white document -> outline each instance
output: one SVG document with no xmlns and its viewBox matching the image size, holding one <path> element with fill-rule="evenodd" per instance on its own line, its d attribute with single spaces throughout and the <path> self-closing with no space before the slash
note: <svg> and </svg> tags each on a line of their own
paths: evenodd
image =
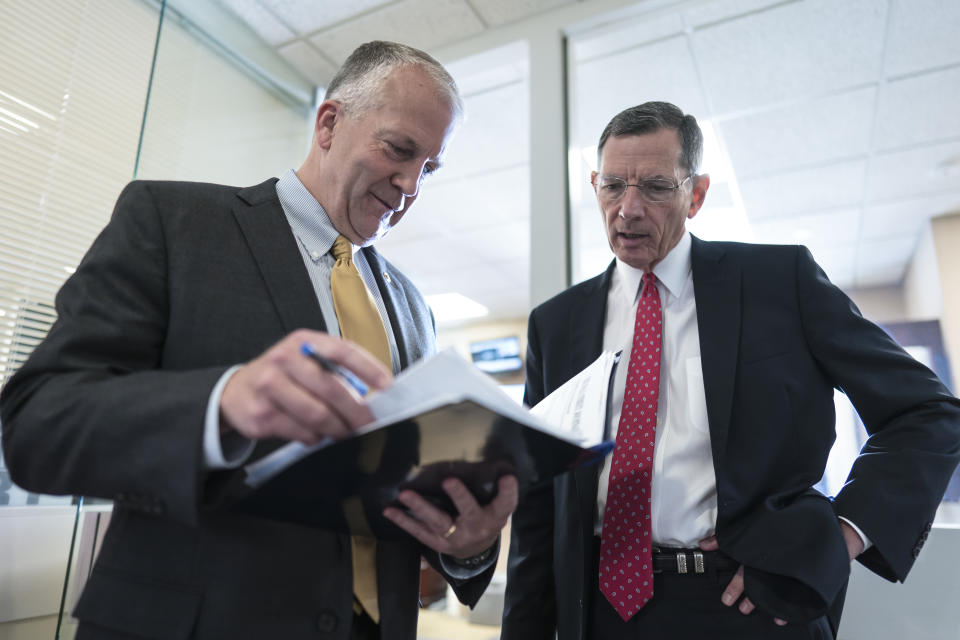
<svg viewBox="0 0 960 640">
<path fill-rule="evenodd" d="M 372 393 L 368 398 L 368 404 L 376 420 L 357 431 L 359 435 L 411 418 L 440 407 L 469 400 L 513 421 L 550 434 L 574 444 L 582 446 L 577 438 L 567 435 L 564 429 L 548 426 L 552 418 L 542 420 L 508 396 L 491 378 L 451 350 L 445 350 L 430 358 L 420 361 L 399 374 L 390 388 Z M 337 441 L 327 438 L 310 447 L 294 442 L 281 447 L 258 461 L 246 466 L 246 485 L 258 487 L 297 461 Z"/>
<path fill-rule="evenodd" d="M 615 368 L 620 358 L 621 352 L 604 351 L 599 358 L 538 403 L 530 412 L 541 419 L 545 423 L 550 425 L 554 434 L 571 439 L 584 447 L 593 446 L 603 441 L 609 403 L 609 390 Z"/>
</svg>

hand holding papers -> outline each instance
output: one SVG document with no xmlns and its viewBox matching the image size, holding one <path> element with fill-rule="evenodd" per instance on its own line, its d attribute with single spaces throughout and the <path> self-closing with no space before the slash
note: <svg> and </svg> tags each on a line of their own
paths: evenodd
<svg viewBox="0 0 960 640">
<path fill-rule="evenodd" d="M 612 448 L 612 442 L 584 448 L 579 437 L 558 430 L 515 403 L 487 376 L 452 352 L 443 352 L 400 373 L 392 387 L 369 396 L 368 404 L 376 420 L 345 440 L 326 440 L 308 448 L 296 442 L 282 447 L 246 467 L 247 494 L 233 508 L 256 515 L 389 538 L 401 535 L 400 530 L 380 515 L 384 507 L 395 503 L 399 490 L 412 489 L 451 513 L 455 509 L 440 486 L 443 478 L 458 477 L 482 505 L 492 499 L 499 476 L 516 475 L 522 489 L 579 465 L 601 459 Z"/>
</svg>

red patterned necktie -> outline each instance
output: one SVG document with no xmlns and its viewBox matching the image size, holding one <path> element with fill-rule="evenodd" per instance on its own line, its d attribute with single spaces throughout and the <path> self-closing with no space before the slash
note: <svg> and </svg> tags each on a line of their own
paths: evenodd
<svg viewBox="0 0 960 640">
<path fill-rule="evenodd" d="M 659 390 L 661 337 L 661 304 L 653 273 L 643 275 L 643 284 L 637 310 L 632 347 L 621 414 L 608 484 L 608 490 L 602 528 L 599 568 L 600 590 L 623 619 L 628 620 L 642 608 L 653 595 L 651 519 L 651 485 Z"/>
</svg>

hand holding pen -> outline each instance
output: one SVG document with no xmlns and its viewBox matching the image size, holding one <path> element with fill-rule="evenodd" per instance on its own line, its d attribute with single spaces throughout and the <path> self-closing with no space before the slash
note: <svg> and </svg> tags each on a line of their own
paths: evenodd
<svg viewBox="0 0 960 640">
<path fill-rule="evenodd" d="M 232 429 L 250 439 L 279 438 L 312 444 L 325 437 L 342 438 L 372 421 L 373 417 L 362 398 L 365 392 L 385 388 L 391 384 L 392 376 L 377 359 L 353 343 L 317 331 L 299 330 L 290 334 L 258 357 L 237 370 L 227 381 L 220 399 L 221 432 Z"/>
</svg>

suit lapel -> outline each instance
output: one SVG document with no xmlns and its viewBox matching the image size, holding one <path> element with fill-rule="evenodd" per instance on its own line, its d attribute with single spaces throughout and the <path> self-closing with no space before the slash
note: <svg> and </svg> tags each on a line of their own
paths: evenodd
<svg viewBox="0 0 960 640">
<path fill-rule="evenodd" d="M 569 356 L 567 378 L 571 378 L 598 358 L 602 350 L 607 297 L 615 263 L 613 262 L 602 275 L 587 282 L 581 292 L 581 296 L 573 301 L 578 307 L 569 313 L 569 333 L 571 340 L 569 347 Z"/>
<path fill-rule="evenodd" d="M 727 255 L 727 250 L 720 244 L 705 242 L 693 237 L 691 256 L 704 385 L 714 462 L 723 459 L 731 415 L 740 337 L 741 307 L 741 271 Z"/>
<path fill-rule="evenodd" d="M 592 280 L 584 289 L 580 298 L 574 301 L 580 307 L 570 313 L 570 332 L 571 338 L 568 377 L 575 375 L 598 358 L 602 351 L 607 297 L 615 264 L 614 260 L 601 277 Z M 585 541 L 591 541 L 593 534 L 594 516 L 596 509 L 600 464 L 577 468 L 573 472 L 573 482 L 580 510 L 582 533 Z"/>
<path fill-rule="evenodd" d="M 409 313 L 402 315 L 398 314 L 397 309 L 412 309 L 404 290 L 395 283 L 400 280 L 389 273 L 391 265 L 381 258 L 379 253 L 372 247 L 364 247 L 364 253 L 378 287 L 392 327 L 400 360 L 400 370 L 407 368 L 410 363 L 410 346 L 420 341 L 420 337 L 415 326 L 408 320 Z"/>
<path fill-rule="evenodd" d="M 326 331 L 316 294 L 311 283 L 298 247 L 276 194 L 276 179 L 271 179 L 261 184 L 241 190 L 238 194 L 240 201 L 234 207 L 233 212 L 263 278 L 275 308 L 287 333 L 299 328 L 306 328 L 322 331 Z"/>
</svg>

